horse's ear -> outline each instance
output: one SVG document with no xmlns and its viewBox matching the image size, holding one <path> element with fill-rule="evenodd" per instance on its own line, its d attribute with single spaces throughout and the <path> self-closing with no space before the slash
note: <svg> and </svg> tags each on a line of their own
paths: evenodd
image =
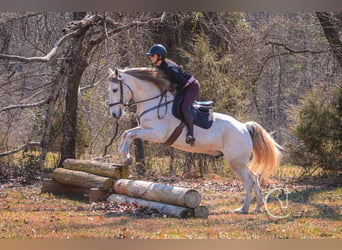
<svg viewBox="0 0 342 250">
<path fill-rule="evenodd" d="M 108 70 L 108 73 L 110 76 L 114 74 L 114 72 L 110 67 Z"/>
</svg>

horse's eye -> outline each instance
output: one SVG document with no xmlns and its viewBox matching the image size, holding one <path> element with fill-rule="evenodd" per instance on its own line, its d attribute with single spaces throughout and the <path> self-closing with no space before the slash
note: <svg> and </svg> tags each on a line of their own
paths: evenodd
<svg viewBox="0 0 342 250">
<path fill-rule="evenodd" d="M 115 93 L 119 90 L 117 89 L 112 89 L 112 92 Z"/>
</svg>

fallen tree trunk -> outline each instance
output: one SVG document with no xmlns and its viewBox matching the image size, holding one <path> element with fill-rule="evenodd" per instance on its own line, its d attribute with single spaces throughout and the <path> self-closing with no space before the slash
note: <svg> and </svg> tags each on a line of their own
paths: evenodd
<svg viewBox="0 0 342 250">
<path fill-rule="evenodd" d="M 66 169 L 81 171 L 101 176 L 105 177 L 109 177 L 117 179 L 123 178 L 127 178 L 129 174 L 128 171 L 128 167 L 126 167 L 122 165 L 110 163 L 100 162 L 96 161 L 84 160 L 70 159 L 66 159 L 63 163 L 63 167 Z"/>
<path fill-rule="evenodd" d="M 90 188 L 97 188 L 101 190 L 109 190 L 113 185 L 113 179 L 92 174 L 80 171 L 76 171 L 62 168 L 56 168 L 52 174 L 52 178 L 56 181 L 63 184 L 73 185 L 81 187 Z"/>
<path fill-rule="evenodd" d="M 209 214 L 209 213 L 207 208 L 203 206 L 197 207 L 199 208 L 194 209 L 178 206 L 168 204 L 152 201 L 150 201 L 142 199 L 130 197 L 124 195 L 116 194 L 111 194 L 107 199 L 107 201 L 113 201 L 119 203 L 128 203 L 133 204 L 133 203 L 156 210 L 157 211 L 161 214 L 164 215 L 171 217 L 182 218 L 192 218 L 190 217 L 207 218 Z"/>
<path fill-rule="evenodd" d="M 123 179 L 115 180 L 114 187 L 114 192 L 118 194 L 127 195 L 127 196 L 165 203 L 173 205 L 191 208 L 197 208 L 201 202 L 201 196 L 199 192 L 193 189 L 190 189 L 179 187 L 170 186 L 151 182 L 134 180 Z"/>
</svg>

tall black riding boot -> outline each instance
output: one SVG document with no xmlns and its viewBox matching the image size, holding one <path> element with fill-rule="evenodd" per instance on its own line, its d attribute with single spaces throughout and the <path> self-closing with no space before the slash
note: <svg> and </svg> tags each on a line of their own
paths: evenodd
<svg viewBox="0 0 342 250">
<path fill-rule="evenodd" d="M 195 139 L 193 133 L 193 118 L 191 112 L 191 107 L 189 107 L 184 110 L 183 111 L 184 118 L 188 132 L 186 138 L 186 143 L 192 145 L 190 146 L 194 146 Z"/>
</svg>

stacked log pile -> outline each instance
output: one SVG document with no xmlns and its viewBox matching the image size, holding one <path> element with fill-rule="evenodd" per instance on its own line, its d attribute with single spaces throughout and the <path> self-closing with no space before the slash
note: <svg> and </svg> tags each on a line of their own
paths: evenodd
<svg viewBox="0 0 342 250">
<path fill-rule="evenodd" d="M 204 206 L 200 205 L 201 201 L 201 194 L 197 191 L 193 189 L 171 186 L 146 181 L 123 179 L 128 177 L 129 172 L 127 167 L 119 164 L 108 163 L 93 161 L 66 159 L 63 164 L 63 168 L 57 168 L 52 174 L 52 180 L 43 180 L 42 192 L 59 193 L 87 193 L 91 202 L 106 198 L 109 201 L 120 203 L 134 203 L 155 210 L 161 214 L 171 217 L 186 218 L 196 217 L 197 218 L 207 218 L 209 214 L 208 209 Z"/>
<path fill-rule="evenodd" d="M 43 186 L 41 192 L 46 192 L 58 194 L 67 193 L 88 193 L 89 199 L 91 202 L 106 198 L 113 186 L 114 180 L 122 178 L 127 178 L 129 174 L 128 167 L 121 164 L 109 163 L 85 160 L 66 159 L 63 164 L 63 168 L 58 168 L 53 171 L 52 175 L 52 179 L 43 180 Z"/>
</svg>

